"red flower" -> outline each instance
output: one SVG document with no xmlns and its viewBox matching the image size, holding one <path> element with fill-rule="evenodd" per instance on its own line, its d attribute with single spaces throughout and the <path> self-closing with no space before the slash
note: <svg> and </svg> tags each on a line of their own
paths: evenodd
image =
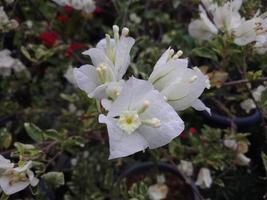
<svg viewBox="0 0 267 200">
<path fill-rule="evenodd" d="M 57 18 L 57 20 L 63 23 L 67 22 L 69 19 L 70 18 L 66 15 L 59 15 Z"/>
<path fill-rule="evenodd" d="M 197 133 L 197 129 L 193 127 L 189 128 L 189 132 L 192 136 L 193 135 Z"/>
<path fill-rule="evenodd" d="M 65 55 L 70 58 L 71 57 L 72 57 L 75 52 L 76 51 L 81 50 L 86 48 L 86 45 L 79 43 L 71 43 L 67 48 L 65 51 Z"/>
<path fill-rule="evenodd" d="M 93 12 L 96 14 L 100 14 L 104 12 L 104 10 L 100 7 L 96 7 L 95 11 Z"/>
<path fill-rule="evenodd" d="M 42 43 L 48 47 L 52 47 L 55 46 L 59 39 L 59 37 L 57 33 L 56 32 L 48 31 L 44 31 L 46 32 L 42 32 L 39 37 L 39 38 L 42 42 Z"/>
<path fill-rule="evenodd" d="M 70 14 L 72 12 L 73 8 L 71 6 L 65 5 L 67 6 L 63 6 L 65 7 L 63 8 L 65 13 L 68 14 Z"/>
</svg>

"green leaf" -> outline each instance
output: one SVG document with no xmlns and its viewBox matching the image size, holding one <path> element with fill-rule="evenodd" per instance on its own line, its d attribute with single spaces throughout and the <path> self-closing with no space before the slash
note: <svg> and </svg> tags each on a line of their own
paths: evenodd
<svg viewBox="0 0 267 200">
<path fill-rule="evenodd" d="M 207 58 L 212 60 L 214 61 L 218 61 L 218 57 L 215 51 L 212 50 L 208 48 L 200 47 L 202 48 L 196 48 L 192 50 L 192 54 L 203 58 Z"/>
<path fill-rule="evenodd" d="M 9 148 L 12 142 L 12 135 L 8 132 L 6 128 L 4 128 L 0 130 L 0 149 L 5 149 Z"/>
<path fill-rule="evenodd" d="M 55 189 L 65 184 L 64 175 L 62 172 L 49 172 L 41 176 L 43 179 L 47 184 L 49 186 Z"/>
<path fill-rule="evenodd" d="M 30 123 L 24 123 L 24 126 L 27 133 L 34 141 L 38 142 L 42 142 L 44 139 L 44 132 L 39 128 L 35 125 Z"/>
<path fill-rule="evenodd" d="M 266 173 L 267 171 L 267 155 L 266 154 L 262 152 L 261 155 L 262 160 L 265 168 Z"/>
</svg>

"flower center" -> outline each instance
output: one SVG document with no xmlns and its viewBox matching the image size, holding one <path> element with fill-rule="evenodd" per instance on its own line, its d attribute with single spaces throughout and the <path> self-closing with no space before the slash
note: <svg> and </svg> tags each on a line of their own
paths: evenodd
<svg viewBox="0 0 267 200">
<path fill-rule="evenodd" d="M 141 121 L 140 121 L 138 113 L 135 111 L 124 111 L 119 118 L 118 123 L 118 124 L 120 127 L 122 129 L 127 133 L 129 134 L 135 131 L 141 125 Z"/>
</svg>

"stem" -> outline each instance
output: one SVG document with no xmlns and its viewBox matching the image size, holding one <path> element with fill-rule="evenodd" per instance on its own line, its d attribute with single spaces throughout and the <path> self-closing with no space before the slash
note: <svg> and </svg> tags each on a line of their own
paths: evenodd
<svg viewBox="0 0 267 200">
<path fill-rule="evenodd" d="M 10 197 L 3 192 L 1 196 L 0 200 L 8 200 L 9 198 Z"/>
<path fill-rule="evenodd" d="M 264 77 L 254 80 L 243 79 L 239 80 L 231 81 L 224 83 L 224 86 L 229 86 L 241 84 L 245 84 L 251 82 L 260 82 L 267 81 L 267 77 Z"/>
</svg>

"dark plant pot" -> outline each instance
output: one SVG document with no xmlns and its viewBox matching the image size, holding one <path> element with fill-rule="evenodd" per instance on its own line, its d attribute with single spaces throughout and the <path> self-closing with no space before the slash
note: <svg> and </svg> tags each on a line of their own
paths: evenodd
<svg viewBox="0 0 267 200">
<path fill-rule="evenodd" d="M 0 117 L 0 127 L 5 126 L 7 123 L 15 118 L 15 115 L 10 115 L 6 116 Z"/>
<path fill-rule="evenodd" d="M 209 113 L 205 111 L 202 112 L 202 115 L 205 119 L 209 125 L 214 126 L 219 128 L 223 128 L 230 127 L 233 125 L 235 125 L 237 129 L 242 130 L 249 128 L 249 127 L 254 125 L 260 121 L 261 117 L 261 113 L 257 110 L 255 110 L 254 113 L 248 116 L 244 117 L 240 117 L 232 118 L 221 115 L 214 112 L 213 113 L 212 111 L 210 116 Z"/>
<path fill-rule="evenodd" d="M 203 200 L 203 198 L 200 194 L 196 186 L 193 181 L 192 181 L 181 173 L 179 171 L 177 168 L 170 164 L 163 162 L 156 163 L 152 162 L 145 162 L 143 163 L 138 163 L 132 166 L 122 173 L 119 177 L 117 181 L 118 182 L 125 178 L 128 178 L 142 174 L 143 174 L 156 169 L 160 172 L 165 172 L 171 174 L 181 180 L 185 182 L 189 189 L 188 191 L 191 193 L 192 199 L 193 200 Z"/>
</svg>

